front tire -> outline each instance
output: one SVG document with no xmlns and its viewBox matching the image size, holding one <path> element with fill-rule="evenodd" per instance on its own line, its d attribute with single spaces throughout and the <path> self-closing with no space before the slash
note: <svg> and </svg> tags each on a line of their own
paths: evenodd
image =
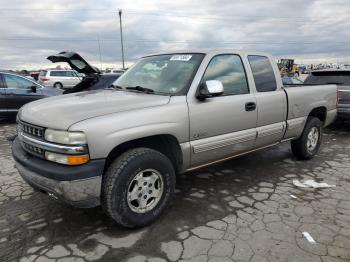
<svg viewBox="0 0 350 262">
<path fill-rule="evenodd" d="M 314 117 L 309 117 L 303 131 L 301 136 L 297 139 L 291 141 L 291 148 L 293 153 L 298 159 L 303 160 L 308 160 L 314 157 L 318 152 L 321 144 L 322 138 L 322 122 L 318 118 Z"/>
<path fill-rule="evenodd" d="M 115 221 L 120 225 L 131 228 L 145 226 L 155 221 L 161 214 L 168 205 L 174 194 L 176 179 L 175 172 L 171 162 L 166 156 L 159 152 L 148 148 L 139 148 L 129 150 L 121 155 L 115 160 L 111 164 L 104 175 L 102 187 L 102 206 L 105 212 Z"/>
</svg>

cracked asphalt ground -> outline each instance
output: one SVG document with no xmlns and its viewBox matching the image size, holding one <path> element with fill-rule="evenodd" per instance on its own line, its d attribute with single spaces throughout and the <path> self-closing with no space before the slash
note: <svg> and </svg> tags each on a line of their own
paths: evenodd
<svg viewBox="0 0 350 262">
<path fill-rule="evenodd" d="M 84 210 L 74 208 L 57 202 L 38 192 L 34 192 L 18 175 L 11 156 L 9 139 L 15 134 L 15 126 L 11 124 L 1 124 L 0 132 L 0 261 L 7 261 L 163 261 L 321 261 L 325 262 L 350 261 L 350 124 L 338 124 L 326 130 L 322 150 L 318 156 L 310 161 L 297 161 L 292 155 L 288 143 L 185 174 L 178 178 L 176 196 L 170 207 L 157 222 L 146 228 L 135 230 L 129 230 L 118 227 L 102 213 L 100 208 Z M 300 188 L 293 185 L 293 179 L 303 180 L 312 179 L 318 182 L 325 182 L 336 187 L 318 189 Z M 301 233 L 308 232 L 317 243 L 310 243 Z"/>
</svg>

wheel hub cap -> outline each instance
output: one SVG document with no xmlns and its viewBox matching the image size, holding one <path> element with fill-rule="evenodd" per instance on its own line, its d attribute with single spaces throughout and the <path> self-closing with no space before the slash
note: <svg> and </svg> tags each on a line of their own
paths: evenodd
<svg viewBox="0 0 350 262">
<path fill-rule="evenodd" d="M 164 188 L 163 183 L 163 178 L 159 172 L 153 169 L 147 169 L 140 172 L 134 177 L 129 186 L 127 194 L 127 201 L 129 206 L 131 210 L 137 213 L 144 213 L 149 211 L 153 209 L 157 204 L 161 198 L 163 193 Z"/>
<path fill-rule="evenodd" d="M 317 146 L 319 138 L 319 130 L 315 127 L 313 127 L 308 134 L 307 143 L 307 148 L 309 152 L 312 152 Z"/>
</svg>

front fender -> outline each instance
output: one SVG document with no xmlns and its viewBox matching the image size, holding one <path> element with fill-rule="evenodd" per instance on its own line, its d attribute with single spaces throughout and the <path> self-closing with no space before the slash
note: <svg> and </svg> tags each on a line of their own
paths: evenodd
<svg viewBox="0 0 350 262">
<path fill-rule="evenodd" d="M 174 97 L 170 104 L 165 105 L 117 113 L 85 120 L 71 126 L 70 130 L 75 131 L 83 131 L 87 136 L 89 151 L 91 159 L 106 158 L 111 151 L 117 146 L 123 143 L 137 139 L 151 136 L 168 134 L 173 136 L 181 143 L 189 141 L 189 124 L 187 103 L 185 97 Z"/>
</svg>

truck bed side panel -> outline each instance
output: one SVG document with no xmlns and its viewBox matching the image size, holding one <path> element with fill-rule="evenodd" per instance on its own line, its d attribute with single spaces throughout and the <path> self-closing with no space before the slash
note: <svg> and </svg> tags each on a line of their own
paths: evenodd
<svg viewBox="0 0 350 262">
<path fill-rule="evenodd" d="M 325 126 L 331 123 L 334 119 L 336 115 L 337 93 L 337 87 L 334 85 L 316 85 L 314 86 L 302 86 L 290 87 L 285 90 L 288 99 L 288 103 L 287 130 L 284 138 L 286 139 L 299 137 L 301 134 L 305 125 L 307 118 L 311 112 L 313 110 L 317 108 L 325 108 L 327 112 L 326 119 L 324 123 Z"/>
</svg>

